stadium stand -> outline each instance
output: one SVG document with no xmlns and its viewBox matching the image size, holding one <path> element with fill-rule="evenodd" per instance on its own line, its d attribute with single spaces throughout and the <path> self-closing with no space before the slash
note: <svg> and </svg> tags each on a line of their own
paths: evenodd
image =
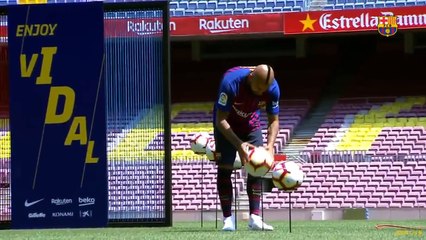
<svg viewBox="0 0 426 240">
<path fill-rule="evenodd" d="M 425 144 L 426 136 L 425 125 L 426 127 L 425 97 L 387 97 L 379 98 L 374 98 L 342 99 L 336 104 L 328 115 L 325 121 L 305 149 L 307 151 L 361 150 L 370 155 L 400 155 L 421 154 L 425 153 Z"/>
</svg>

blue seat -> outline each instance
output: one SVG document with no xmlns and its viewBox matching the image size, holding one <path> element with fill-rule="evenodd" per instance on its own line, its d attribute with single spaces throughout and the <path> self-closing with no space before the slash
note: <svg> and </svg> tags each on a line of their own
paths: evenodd
<svg viewBox="0 0 426 240">
<path fill-rule="evenodd" d="M 385 3 L 386 8 L 387 7 L 395 7 L 396 3 L 395 2 L 387 1 Z"/>
<path fill-rule="evenodd" d="M 344 9 L 354 9 L 354 4 L 352 3 L 348 3 L 344 5 Z"/>
<path fill-rule="evenodd" d="M 264 7 L 263 10 L 264 13 L 269 13 L 273 12 L 273 8 L 271 7 Z"/>
<path fill-rule="evenodd" d="M 262 8 L 266 7 L 266 1 L 262 1 L 260 0 L 256 2 L 256 7 Z"/>
<path fill-rule="evenodd" d="M 406 4 L 406 6 L 415 6 L 416 4 L 416 2 L 414 1 L 407 1 Z"/>
<path fill-rule="evenodd" d="M 256 3 L 257 2 L 250 0 L 247 2 L 247 6 L 245 7 L 253 9 L 256 7 Z"/>
<path fill-rule="evenodd" d="M 406 6 L 406 2 L 396 2 L 396 6 L 399 7 L 401 7 Z"/>
<path fill-rule="evenodd" d="M 243 9 L 247 7 L 247 2 L 245 1 L 238 1 L 237 4 L 237 8 L 239 8 Z"/>
<path fill-rule="evenodd" d="M 204 15 L 210 16 L 208 15 L 214 15 L 214 10 L 212 9 L 205 9 L 204 11 Z"/>
<path fill-rule="evenodd" d="M 417 5 L 426 5 L 426 1 L 424 0 L 417 0 L 416 4 L 417 2 Z"/>
<path fill-rule="evenodd" d="M 275 0 L 267 0 L 266 3 L 266 7 L 271 7 L 271 8 L 275 7 L 275 3 L 276 5 Z"/>
<path fill-rule="evenodd" d="M 285 0 L 277 0 L 275 6 L 276 7 L 282 7 L 280 8 L 285 7 Z"/>
<path fill-rule="evenodd" d="M 365 6 L 363 7 L 368 8 L 374 8 L 375 7 L 374 3 L 367 3 L 363 5 Z"/>
<path fill-rule="evenodd" d="M 198 4 L 198 9 L 207 9 L 207 1 L 199 1 Z"/>
<path fill-rule="evenodd" d="M 273 12 L 282 12 L 282 10 L 283 12 L 282 7 L 274 7 L 273 10 Z"/>
<path fill-rule="evenodd" d="M 232 15 L 233 13 L 233 9 L 225 9 L 224 12 L 225 15 Z"/>
<path fill-rule="evenodd" d="M 199 16 L 201 16 L 205 15 L 205 9 L 196 9 L 194 15 Z"/>
<path fill-rule="evenodd" d="M 208 1 L 207 6 L 208 9 L 212 9 L 213 10 L 217 8 L 217 1 Z"/>
<path fill-rule="evenodd" d="M 195 15 L 195 11 L 192 9 L 187 9 L 184 11 L 184 15 L 187 16 L 194 16 Z"/>
<path fill-rule="evenodd" d="M 286 0 L 285 8 L 286 7 L 294 7 L 295 5 L 295 1 L 293 0 Z"/>
<path fill-rule="evenodd" d="M 217 9 L 222 9 L 223 10 L 227 8 L 227 3 L 223 2 L 219 2 L 217 5 Z"/>
<path fill-rule="evenodd" d="M 283 12 L 292 12 L 293 10 L 293 8 L 291 7 L 285 6 L 287 7 L 283 7 Z"/>
<path fill-rule="evenodd" d="M 228 2 L 227 5 L 226 9 L 233 9 L 237 8 L 237 3 L 235 2 Z"/>
<path fill-rule="evenodd" d="M 334 10 L 334 5 L 330 4 L 326 4 L 328 5 L 324 6 L 324 10 Z"/>
<path fill-rule="evenodd" d="M 343 10 L 344 8 L 344 4 L 336 4 L 335 6 L 335 10 Z"/>
<path fill-rule="evenodd" d="M 223 15 L 224 10 L 222 9 L 215 9 L 214 11 L 214 15 Z"/>
<path fill-rule="evenodd" d="M 188 9 L 189 9 L 193 10 L 198 8 L 198 2 L 194 1 L 192 1 L 188 3 Z"/>
<path fill-rule="evenodd" d="M 253 9 L 251 8 L 245 8 L 244 10 L 243 8 L 243 13 L 246 14 L 248 14 L 253 13 Z"/>
<path fill-rule="evenodd" d="M 355 3 L 360 3 L 364 4 L 367 2 L 364 0 L 355 0 Z"/>
<path fill-rule="evenodd" d="M 298 6 L 294 6 L 292 10 L 294 12 L 301 12 L 302 11 L 302 7 Z"/>
<path fill-rule="evenodd" d="M 335 5 L 336 4 L 336 0 L 327 0 L 327 4 L 330 5 Z"/>
<path fill-rule="evenodd" d="M 188 3 L 189 5 L 188 1 L 179 1 L 178 4 L 178 8 L 180 8 L 187 9 L 188 7 Z"/>
<path fill-rule="evenodd" d="M 177 9 L 178 7 L 178 2 L 172 1 L 174 2 L 170 2 L 169 4 L 169 8 L 172 9 Z"/>
<path fill-rule="evenodd" d="M 354 6 L 355 9 L 361 9 L 365 8 L 365 4 L 363 3 L 355 3 Z"/>
<path fill-rule="evenodd" d="M 304 7 L 304 1 L 302 0 L 296 0 L 296 6 L 303 7 Z"/>
<path fill-rule="evenodd" d="M 385 6 L 386 5 L 382 2 L 378 2 L 375 4 L 375 8 L 384 8 Z"/>
<path fill-rule="evenodd" d="M 256 7 L 254 8 L 253 9 L 253 13 L 262 13 L 262 10 L 264 9 Z"/>
<path fill-rule="evenodd" d="M 244 13 L 243 8 L 236 8 L 235 10 L 234 8 L 233 14 L 243 14 Z"/>
</svg>

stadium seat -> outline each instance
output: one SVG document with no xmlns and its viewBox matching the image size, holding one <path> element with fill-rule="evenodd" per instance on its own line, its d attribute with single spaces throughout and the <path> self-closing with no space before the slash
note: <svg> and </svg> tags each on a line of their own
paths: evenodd
<svg viewBox="0 0 426 240">
<path fill-rule="evenodd" d="M 233 10 L 233 9 L 237 8 L 237 2 L 235 2 L 231 1 L 227 3 L 227 11 L 229 9 Z"/>
</svg>

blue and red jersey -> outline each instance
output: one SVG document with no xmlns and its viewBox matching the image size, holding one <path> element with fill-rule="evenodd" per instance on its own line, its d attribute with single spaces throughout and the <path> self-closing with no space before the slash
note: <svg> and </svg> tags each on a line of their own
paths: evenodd
<svg viewBox="0 0 426 240">
<path fill-rule="evenodd" d="M 226 72 L 221 82 L 217 99 L 214 106 L 213 117 L 213 123 L 215 124 L 217 109 L 229 113 L 227 120 L 234 132 L 241 134 L 247 134 L 260 128 L 260 109 L 265 107 L 267 114 L 276 115 L 279 113 L 279 106 L 280 90 L 277 81 L 274 79 L 268 90 L 261 96 L 257 96 L 252 92 L 248 82 L 248 76 L 252 69 L 248 67 L 234 67 Z"/>
</svg>

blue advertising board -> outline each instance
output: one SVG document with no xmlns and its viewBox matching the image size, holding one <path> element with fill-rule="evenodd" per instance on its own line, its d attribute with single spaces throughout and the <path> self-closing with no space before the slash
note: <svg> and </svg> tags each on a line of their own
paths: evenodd
<svg viewBox="0 0 426 240">
<path fill-rule="evenodd" d="M 104 69 L 104 45 L 103 12 L 102 1 L 88 3 L 25 5 L 8 6 L 8 34 L 9 56 L 10 100 L 12 211 L 12 228 L 50 228 L 101 227 L 106 226 L 108 217 L 108 196 L 107 177 Z"/>
</svg>

